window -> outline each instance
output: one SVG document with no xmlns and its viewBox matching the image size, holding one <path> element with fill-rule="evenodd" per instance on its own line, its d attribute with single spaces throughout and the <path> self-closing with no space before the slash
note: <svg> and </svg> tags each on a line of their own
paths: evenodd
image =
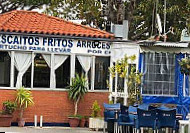
<svg viewBox="0 0 190 133">
<path fill-rule="evenodd" d="M 108 68 L 110 64 L 110 57 L 96 57 L 95 64 L 95 78 L 94 89 L 97 90 L 108 90 L 107 83 L 107 82 L 109 79 L 109 72 Z"/>
<path fill-rule="evenodd" d="M 31 86 L 31 65 L 26 72 L 24 74 L 22 80 L 22 86 L 30 88 Z M 18 69 L 17 71 L 16 67 L 13 68 L 15 68 L 14 77 L 14 86 L 16 87 L 17 78 L 18 74 Z"/>
<path fill-rule="evenodd" d="M 143 79 L 142 93 L 145 94 L 149 94 L 166 95 L 176 95 L 175 86 L 175 54 L 165 53 L 144 53 L 144 63 L 145 67 Z"/>
<path fill-rule="evenodd" d="M 75 69 L 75 73 L 80 75 L 83 74 L 85 75 L 85 72 L 80 63 L 77 57 L 76 56 Z M 88 72 L 88 84 L 89 90 L 91 88 L 91 66 Z"/>
<path fill-rule="evenodd" d="M 124 78 L 121 78 L 118 74 L 117 77 L 117 81 L 118 79 L 117 84 L 117 92 L 124 92 Z M 136 72 L 136 64 L 129 64 L 128 67 L 128 76 L 131 72 L 131 69 L 134 68 L 135 68 L 134 72 L 135 70 Z M 115 91 L 115 76 L 113 79 L 113 91 Z M 114 64 L 115 66 L 115 63 Z M 127 76 L 127 75 L 126 74 L 126 76 Z"/>
<path fill-rule="evenodd" d="M 64 88 L 68 86 L 70 81 L 70 58 L 68 57 L 64 63 L 58 68 L 57 68 L 55 72 L 56 74 L 56 88 Z"/>
<path fill-rule="evenodd" d="M 11 59 L 8 53 L 9 52 L 4 52 L 0 51 L 0 86 L 7 87 L 11 86 L 10 85 L 10 71 Z"/>
<path fill-rule="evenodd" d="M 75 67 L 75 73 L 79 74 L 83 74 L 81 73 L 85 74 L 85 72 L 82 67 L 78 59 L 79 58 L 76 58 Z"/>
<path fill-rule="evenodd" d="M 35 58 L 34 59 L 34 80 L 33 78 L 34 83 L 34 87 L 44 87 L 49 88 L 50 86 L 50 68 L 46 62 L 41 54 L 36 54 Z"/>
</svg>

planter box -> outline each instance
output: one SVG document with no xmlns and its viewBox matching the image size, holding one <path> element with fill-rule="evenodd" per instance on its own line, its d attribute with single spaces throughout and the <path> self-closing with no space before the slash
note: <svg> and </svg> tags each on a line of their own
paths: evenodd
<svg viewBox="0 0 190 133">
<path fill-rule="evenodd" d="M 12 115 L 0 115 L 0 127 L 10 127 L 11 126 L 11 122 L 13 117 Z"/>
<path fill-rule="evenodd" d="M 102 118 L 89 118 L 89 128 L 98 130 L 99 129 L 103 129 L 104 127 L 104 119 Z"/>
</svg>

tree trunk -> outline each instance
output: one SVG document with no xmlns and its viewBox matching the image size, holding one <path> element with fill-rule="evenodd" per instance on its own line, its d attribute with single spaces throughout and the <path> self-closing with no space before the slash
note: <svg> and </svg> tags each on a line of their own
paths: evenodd
<svg viewBox="0 0 190 133">
<path fill-rule="evenodd" d="M 75 110 L 74 115 L 77 115 L 78 111 L 78 103 L 80 99 L 80 96 L 79 96 L 75 103 Z"/>
<path fill-rule="evenodd" d="M 19 115 L 20 121 L 23 117 L 24 108 L 22 107 L 20 109 L 20 113 Z"/>
</svg>

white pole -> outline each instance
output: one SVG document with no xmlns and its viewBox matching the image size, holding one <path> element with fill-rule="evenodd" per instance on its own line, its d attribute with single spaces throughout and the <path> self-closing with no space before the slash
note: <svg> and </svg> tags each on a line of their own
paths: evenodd
<svg viewBox="0 0 190 133">
<path fill-rule="evenodd" d="M 124 81 L 124 105 L 127 106 L 127 105 L 128 91 L 127 80 L 125 76 Z"/>
<path fill-rule="evenodd" d="M 166 0 L 164 0 L 164 42 L 166 42 Z"/>
<path fill-rule="evenodd" d="M 11 70 L 10 81 L 10 87 L 13 88 L 14 86 L 14 68 L 15 70 L 14 63 L 14 58 L 15 52 L 13 51 L 11 51 L 11 65 L 10 72 Z"/>
<path fill-rule="evenodd" d="M 118 77 L 118 73 L 116 71 L 115 76 L 115 91 L 114 104 L 117 103 L 117 92 L 118 94 L 117 89 Z"/>
<path fill-rule="evenodd" d="M 42 128 L 43 120 L 43 116 L 41 114 L 40 119 L 40 128 Z"/>
<path fill-rule="evenodd" d="M 34 126 L 37 127 L 37 115 L 34 115 Z"/>
</svg>

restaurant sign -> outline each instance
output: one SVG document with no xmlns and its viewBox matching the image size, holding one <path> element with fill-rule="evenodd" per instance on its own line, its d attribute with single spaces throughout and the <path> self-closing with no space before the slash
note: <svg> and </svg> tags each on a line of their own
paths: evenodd
<svg viewBox="0 0 190 133">
<path fill-rule="evenodd" d="M 6 50 L 25 51 L 32 51 L 41 52 L 60 53 L 72 53 L 100 55 L 110 55 L 111 53 L 111 46 L 110 42 L 102 41 L 81 40 L 65 38 L 44 37 L 33 36 L 17 35 L 4 34 L 0 34 L 0 50 Z"/>
</svg>

